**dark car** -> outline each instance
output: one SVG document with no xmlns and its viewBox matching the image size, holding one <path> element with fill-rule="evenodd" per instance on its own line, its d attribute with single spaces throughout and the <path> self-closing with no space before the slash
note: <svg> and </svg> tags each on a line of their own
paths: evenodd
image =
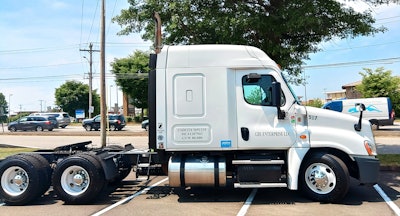
<svg viewBox="0 0 400 216">
<path fill-rule="evenodd" d="M 59 127 L 64 128 L 70 124 L 71 122 L 69 114 L 65 112 L 56 112 L 54 113 L 33 113 L 29 115 L 32 116 L 51 116 L 55 118 L 57 120 L 58 124 L 57 128 Z"/>
<path fill-rule="evenodd" d="M 22 130 L 24 131 L 31 130 L 42 131 L 46 129 L 46 130 L 51 131 L 55 128 L 59 127 L 58 126 L 57 120 L 53 117 L 47 116 L 25 116 L 27 117 L 23 117 L 16 121 L 8 123 L 8 130 L 12 132 L 14 132 L 18 130 Z"/>
<path fill-rule="evenodd" d="M 112 130 L 121 130 L 125 127 L 126 123 L 124 116 L 121 114 L 109 114 L 108 117 L 109 129 Z M 93 118 L 83 120 L 82 125 L 86 130 L 87 131 L 95 130 L 99 130 L 100 128 L 101 117 L 102 116 L 98 115 Z"/>
</svg>

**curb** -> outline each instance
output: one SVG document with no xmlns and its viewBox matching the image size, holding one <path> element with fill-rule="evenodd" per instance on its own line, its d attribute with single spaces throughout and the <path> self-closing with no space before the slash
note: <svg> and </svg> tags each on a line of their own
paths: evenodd
<svg viewBox="0 0 400 216">
<path fill-rule="evenodd" d="M 385 171 L 396 172 L 400 172 L 400 166 L 392 165 L 390 166 L 380 166 L 380 171 Z"/>
</svg>

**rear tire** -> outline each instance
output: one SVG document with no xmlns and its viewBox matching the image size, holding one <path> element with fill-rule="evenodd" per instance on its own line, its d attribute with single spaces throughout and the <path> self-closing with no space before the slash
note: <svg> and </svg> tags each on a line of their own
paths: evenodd
<svg viewBox="0 0 400 216">
<path fill-rule="evenodd" d="M 14 155 L 6 158 L 0 165 L 0 197 L 3 197 L 6 203 L 10 205 L 23 205 L 28 203 L 40 196 L 43 192 L 44 187 L 41 182 L 46 182 L 46 177 L 43 175 L 44 171 L 40 162 L 36 159 L 32 157 L 25 155 Z"/>
<path fill-rule="evenodd" d="M 311 199 L 316 201 L 325 202 L 336 202 L 340 201 L 346 195 L 348 191 L 350 182 L 349 173 L 347 167 L 342 160 L 335 156 L 330 154 L 324 154 L 320 153 L 312 156 L 307 160 L 302 165 L 299 175 L 299 180 L 300 188 L 305 195 Z"/>
<path fill-rule="evenodd" d="M 54 190 L 61 200 L 68 204 L 82 204 L 91 202 L 99 193 L 103 188 L 105 184 L 105 178 L 103 170 L 100 163 L 93 156 L 81 154 L 76 156 L 70 156 L 59 163 L 53 174 L 53 188 Z"/>
<path fill-rule="evenodd" d="M 42 189 L 41 194 L 43 194 L 50 188 L 51 182 L 51 178 L 53 170 L 52 169 L 50 166 L 49 162 L 41 155 L 33 153 L 23 153 L 19 154 L 25 157 L 30 157 L 36 160 L 40 163 L 40 168 L 39 172 L 43 179 L 41 182 Z"/>
</svg>

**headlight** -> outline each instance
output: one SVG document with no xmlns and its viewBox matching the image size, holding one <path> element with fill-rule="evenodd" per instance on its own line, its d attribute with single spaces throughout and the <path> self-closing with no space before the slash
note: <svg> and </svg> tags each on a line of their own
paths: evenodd
<svg viewBox="0 0 400 216">
<path fill-rule="evenodd" d="M 370 141 L 365 140 L 364 142 L 364 146 L 369 155 L 377 155 L 376 150 L 376 145 L 369 142 Z"/>
</svg>

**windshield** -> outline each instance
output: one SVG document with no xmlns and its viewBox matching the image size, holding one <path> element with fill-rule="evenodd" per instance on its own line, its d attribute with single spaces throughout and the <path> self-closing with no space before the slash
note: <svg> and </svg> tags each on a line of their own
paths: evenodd
<svg viewBox="0 0 400 216">
<path fill-rule="evenodd" d="M 284 74 L 281 72 L 281 77 L 282 75 L 283 79 L 288 87 L 297 104 L 301 105 L 299 104 L 301 104 L 297 96 L 291 86 L 288 82 Z"/>
</svg>

